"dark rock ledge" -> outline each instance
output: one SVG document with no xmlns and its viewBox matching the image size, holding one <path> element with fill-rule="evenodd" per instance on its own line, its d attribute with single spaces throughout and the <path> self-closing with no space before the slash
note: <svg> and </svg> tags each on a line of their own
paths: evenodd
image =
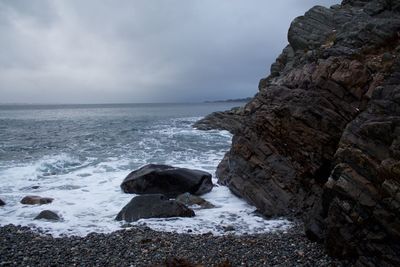
<svg viewBox="0 0 400 267">
<path fill-rule="evenodd" d="M 232 133 L 236 133 L 240 129 L 241 125 L 242 118 L 244 118 L 243 113 L 243 107 L 235 107 L 230 110 L 221 112 L 214 112 L 202 119 L 196 122 L 193 127 L 200 130 L 211 130 L 215 129 L 220 130 L 224 130 L 228 131 Z"/>
<path fill-rule="evenodd" d="M 231 148 L 219 166 L 217 172 L 219 183 L 227 185 L 233 192 L 247 200 L 267 216 L 298 215 L 305 221 L 307 233 L 310 238 L 324 243 L 329 254 L 342 258 L 350 259 L 359 266 L 400 266 L 400 1 L 388 0 L 347 0 L 328 9 L 317 5 L 292 22 L 288 34 L 289 44 L 271 67 L 271 75 L 260 81 L 258 94 L 245 106 L 238 116 L 230 111 L 212 114 L 197 124 L 203 129 L 228 129 L 234 134 Z M 240 124 L 235 123 L 240 116 Z"/>
</svg>

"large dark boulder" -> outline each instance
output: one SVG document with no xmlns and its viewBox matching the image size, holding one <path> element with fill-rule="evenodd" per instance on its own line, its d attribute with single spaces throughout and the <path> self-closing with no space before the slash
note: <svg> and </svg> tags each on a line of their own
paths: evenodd
<svg viewBox="0 0 400 267">
<path fill-rule="evenodd" d="M 150 164 L 132 172 L 126 177 L 121 185 L 122 190 L 126 193 L 145 194 L 163 194 L 171 198 L 173 198 L 183 193 L 188 192 L 195 195 L 200 195 L 211 191 L 213 186 L 211 178 L 211 174 L 203 171 L 184 168 L 180 168 L 164 165 Z"/>
<path fill-rule="evenodd" d="M 0 206 L 3 206 L 7 204 L 1 199 L 0 200 Z"/>
<path fill-rule="evenodd" d="M 191 217 L 196 216 L 194 212 L 183 204 L 174 200 L 169 200 L 166 196 L 159 194 L 152 194 L 148 195 L 142 195 L 134 197 L 118 214 L 116 218 L 119 221 L 124 220 L 128 222 L 132 222 L 144 218 L 158 218 L 181 217 Z"/>
</svg>

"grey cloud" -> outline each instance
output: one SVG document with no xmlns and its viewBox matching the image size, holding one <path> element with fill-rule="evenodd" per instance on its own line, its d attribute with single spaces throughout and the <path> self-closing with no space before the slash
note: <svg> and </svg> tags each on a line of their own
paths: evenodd
<svg viewBox="0 0 400 267">
<path fill-rule="evenodd" d="M 0 0 L 0 42 L 2 46 L 0 53 L 0 102 L 77 103 L 188 101 L 197 101 L 251 96 L 256 93 L 258 80 L 268 74 L 270 66 L 287 42 L 286 36 L 290 21 L 316 4 L 328 6 L 339 2 L 332 0 L 289 0 L 276 2 L 260 0 L 247 1 L 241 0 L 167 0 L 163 1 L 147 0 L 138 1 L 82 0 L 56 1 Z"/>
</svg>

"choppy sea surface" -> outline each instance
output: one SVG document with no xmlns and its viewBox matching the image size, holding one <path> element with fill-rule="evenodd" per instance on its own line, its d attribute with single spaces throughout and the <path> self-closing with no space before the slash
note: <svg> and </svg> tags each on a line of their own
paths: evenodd
<svg viewBox="0 0 400 267">
<path fill-rule="evenodd" d="M 203 104 L 131 104 L 107 105 L 0 105 L 0 196 L 7 204 L 0 208 L 0 225 L 12 224 L 29 226 L 56 236 L 65 235 L 75 235 L 84 236 L 92 231 L 106 233 L 121 229 L 124 223 L 115 221 L 115 217 L 121 209 L 135 195 L 123 193 L 120 188 L 121 183 L 128 173 L 148 163 L 158 163 L 204 170 L 213 174 L 214 183 L 216 183 L 215 173 L 216 167 L 231 144 L 231 134 L 225 131 L 200 131 L 192 128 L 192 123 L 211 112 L 225 110 L 244 103 L 207 103 Z M 145 225 L 156 230 L 180 232 L 224 234 L 227 228 L 235 234 L 254 234 L 287 229 L 291 224 L 286 220 L 267 220 L 255 213 L 255 208 L 235 196 L 224 186 L 217 186 L 203 197 L 215 205 L 215 209 L 195 210 L 196 216 L 192 218 L 148 219 L 139 221 L 135 224 Z M 30 206 L 21 204 L 20 200 L 27 195 L 34 195 L 55 198 L 51 204 Z M 53 210 L 63 217 L 61 222 L 50 222 L 33 219 L 44 209 Z"/>
</svg>

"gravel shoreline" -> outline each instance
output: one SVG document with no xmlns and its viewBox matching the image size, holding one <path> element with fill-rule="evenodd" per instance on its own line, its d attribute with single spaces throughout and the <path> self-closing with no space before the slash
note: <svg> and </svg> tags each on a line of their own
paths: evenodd
<svg viewBox="0 0 400 267">
<path fill-rule="evenodd" d="M 55 238 L 34 232 L 26 227 L 10 225 L 0 227 L 0 266 L 344 266 L 344 264 L 327 256 L 321 245 L 309 241 L 302 232 L 300 223 L 285 233 L 277 233 L 237 236 L 230 235 L 220 236 L 214 236 L 210 234 L 197 235 L 157 232 L 146 227 L 136 227 L 107 234 L 92 233 L 84 237 L 67 237 Z"/>
</svg>

